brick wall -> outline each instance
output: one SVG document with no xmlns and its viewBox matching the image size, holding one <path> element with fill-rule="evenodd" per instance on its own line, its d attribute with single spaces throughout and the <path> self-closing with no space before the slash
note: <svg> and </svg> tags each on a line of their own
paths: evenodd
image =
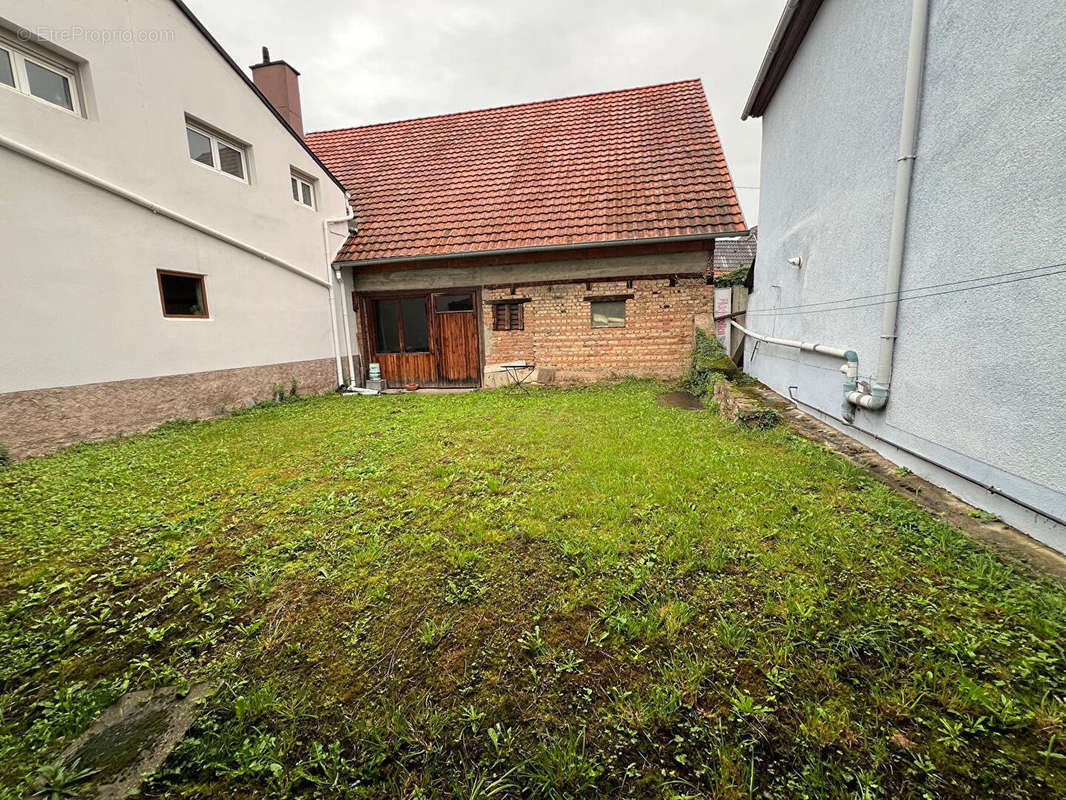
<svg viewBox="0 0 1066 800">
<path fill-rule="evenodd" d="M 302 396 L 336 389 L 335 365 L 332 359 L 316 360 L 72 386 L 0 394 L 0 440 L 16 458 L 47 454 L 70 444 L 148 430 L 170 420 L 213 417 L 243 407 L 247 400 L 270 400 L 274 385 L 281 382 L 287 389 L 295 378 Z"/>
<path fill-rule="evenodd" d="M 513 296 L 510 287 L 484 290 L 483 301 L 530 298 L 524 305 L 524 331 L 493 331 L 491 304 L 483 304 L 483 329 L 490 340 L 486 347 L 490 364 L 521 360 L 537 364 L 538 368 L 555 370 L 556 379 L 562 382 L 595 380 L 623 376 L 679 377 L 685 370 L 693 343 L 696 315 L 705 315 L 712 307 L 713 288 L 700 278 L 679 278 L 672 287 L 668 277 L 638 280 L 610 282 L 564 283 L 516 288 Z M 634 295 L 626 303 L 625 327 L 592 328 L 588 296 Z"/>
</svg>

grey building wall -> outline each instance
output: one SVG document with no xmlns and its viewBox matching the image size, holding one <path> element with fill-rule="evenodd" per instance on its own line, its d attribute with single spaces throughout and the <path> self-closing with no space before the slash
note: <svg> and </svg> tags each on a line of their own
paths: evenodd
<svg viewBox="0 0 1066 800">
<path fill-rule="evenodd" d="M 747 324 L 759 332 L 855 349 L 860 357 L 860 375 L 869 376 L 875 369 L 881 310 L 879 304 L 835 312 L 783 308 L 883 292 L 911 6 L 909 0 L 879 3 L 827 0 L 764 116 L 759 258 Z M 1066 22 L 1059 0 L 1026 0 L 1009 4 L 933 0 L 903 283 L 904 290 L 1066 262 L 1066 94 L 1060 90 L 1066 70 Z M 1062 519 L 1066 511 L 1066 275 L 903 302 L 900 307 L 895 374 L 889 406 L 882 412 L 859 411 L 850 432 L 862 440 L 864 429 Z M 791 392 L 811 412 L 839 416 L 842 377 L 836 360 L 778 347 L 747 345 L 747 370 L 785 396 Z M 881 451 L 1061 550 L 1066 550 L 1066 528 L 866 436 Z M 805 259 L 799 270 L 786 262 L 794 255 Z"/>
</svg>

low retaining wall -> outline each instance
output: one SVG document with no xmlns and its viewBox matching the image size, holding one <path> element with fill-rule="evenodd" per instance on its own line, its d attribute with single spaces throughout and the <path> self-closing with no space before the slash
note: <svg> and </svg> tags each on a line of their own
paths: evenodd
<svg viewBox="0 0 1066 800">
<path fill-rule="evenodd" d="M 775 427 L 781 421 L 778 412 L 755 399 L 737 390 L 729 381 L 722 379 L 715 383 L 713 389 L 713 398 L 720 412 L 726 419 L 753 429 L 763 429 Z"/>
<path fill-rule="evenodd" d="M 47 454 L 77 442 L 99 440 L 126 433 L 143 432 L 170 420 L 207 418 L 221 415 L 254 402 L 271 399 L 274 385 L 281 383 L 288 390 L 293 380 L 297 382 L 299 393 L 305 395 L 331 391 L 336 388 L 335 366 L 332 358 L 288 363 L 15 392 L 0 395 L 0 441 L 16 459 Z"/>
</svg>

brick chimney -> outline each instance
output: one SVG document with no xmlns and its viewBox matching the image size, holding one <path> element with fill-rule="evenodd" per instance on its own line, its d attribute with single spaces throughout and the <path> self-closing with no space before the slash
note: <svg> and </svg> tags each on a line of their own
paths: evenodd
<svg viewBox="0 0 1066 800">
<path fill-rule="evenodd" d="M 266 97 L 281 115 L 302 138 L 304 134 L 299 89 L 299 73 L 287 63 L 281 60 L 271 62 L 268 49 L 264 46 L 262 50 L 263 61 L 250 67 L 255 85 Z"/>
</svg>

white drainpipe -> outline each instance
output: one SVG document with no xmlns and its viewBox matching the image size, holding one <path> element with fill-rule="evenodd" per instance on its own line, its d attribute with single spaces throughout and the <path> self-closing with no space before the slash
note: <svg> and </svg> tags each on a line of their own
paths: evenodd
<svg viewBox="0 0 1066 800">
<path fill-rule="evenodd" d="M 354 212 L 349 203 L 347 210 L 347 216 L 340 218 L 323 220 L 322 225 L 323 235 L 324 253 L 327 266 L 327 276 L 328 296 L 331 325 L 331 334 L 336 365 L 336 373 L 338 386 L 345 386 L 337 329 L 336 306 L 334 287 L 333 281 L 329 277 L 333 269 L 332 265 L 333 255 L 330 250 L 329 241 L 329 225 L 342 222 L 348 223 L 354 216 Z M 354 382 L 354 374 L 351 374 L 351 382 Z M 347 318 L 345 314 L 345 321 L 347 324 Z"/>
<path fill-rule="evenodd" d="M 844 387 L 844 400 L 842 404 L 842 415 L 846 421 L 851 422 L 855 416 L 852 407 L 852 395 L 857 395 L 858 373 L 858 357 L 856 351 L 814 343 L 769 336 L 757 333 L 742 326 L 734 320 L 730 320 L 730 324 L 745 335 L 761 342 L 783 346 L 843 359 L 846 363 L 840 369 L 845 374 Z"/>
<path fill-rule="evenodd" d="M 348 308 L 346 299 L 344 306 L 343 318 L 343 327 L 345 339 L 344 349 L 347 356 L 349 371 L 349 388 L 351 388 L 356 384 L 355 368 L 352 350 Z M 342 273 L 342 269 L 335 269 L 336 281 L 343 286 Z"/>
<path fill-rule="evenodd" d="M 913 5 L 901 126 L 895 195 L 884 295 L 887 299 L 883 309 L 877 370 L 874 381 L 846 394 L 848 403 L 872 410 L 883 409 L 888 401 L 893 373 L 894 351 L 897 334 L 897 319 L 913 171 L 916 154 L 919 125 L 920 99 L 929 16 L 929 0 L 914 0 Z"/>
<path fill-rule="evenodd" d="M 876 410 L 884 409 L 888 401 L 892 377 L 899 301 L 910 196 L 919 125 L 920 98 L 929 18 L 929 0 L 913 0 L 904 98 L 903 103 L 896 185 L 884 295 L 888 299 L 883 308 L 877 373 L 872 382 L 858 379 L 858 358 L 855 351 L 755 334 L 731 320 L 732 325 L 756 340 L 842 358 L 847 362 L 840 369 L 845 374 L 842 409 L 844 419 L 850 423 L 854 418 L 854 407 Z"/>
</svg>

